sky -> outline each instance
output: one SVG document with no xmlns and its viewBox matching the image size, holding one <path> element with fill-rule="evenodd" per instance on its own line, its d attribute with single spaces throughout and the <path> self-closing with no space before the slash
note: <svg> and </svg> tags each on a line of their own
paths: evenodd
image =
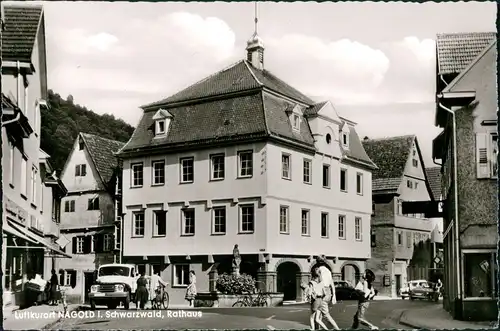
<svg viewBox="0 0 500 331">
<path fill-rule="evenodd" d="M 258 32 L 265 45 L 265 68 L 304 93 L 319 101 L 331 100 L 339 114 L 357 123 L 358 135 L 373 138 L 412 134 L 417 135 L 426 166 L 433 166 L 431 155 L 431 141 L 440 131 L 434 127 L 435 51 L 435 36 L 439 33 L 496 31 L 496 2 L 423 3 L 353 3 L 345 2 L 333 3 L 301 2 L 287 3 L 263 2 L 258 5 Z M 44 2 L 45 15 L 49 87 L 64 97 L 71 94 L 76 102 L 100 114 L 109 113 L 135 126 L 142 115 L 141 105 L 160 100 L 245 57 L 246 42 L 254 32 L 254 3 L 193 3 L 61 2 Z"/>
</svg>

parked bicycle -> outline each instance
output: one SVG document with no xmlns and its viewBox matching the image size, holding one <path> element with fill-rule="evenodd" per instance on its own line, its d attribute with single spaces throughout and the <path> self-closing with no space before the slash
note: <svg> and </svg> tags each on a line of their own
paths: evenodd
<svg viewBox="0 0 500 331">
<path fill-rule="evenodd" d="M 259 290 L 256 294 L 258 295 L 254 298 L 252 294 L 246 294 L 240 297 L 239 300 L 234 303 L 232 307 L 267 307 L 268 305 L 268 301 L 270 304 L 271 299 L 270 295 Z"/>
<path fill-rule="evenodd" d="M 156 295 L 152 301 L 152 309 L 156 310 L 159 309 L 168 309 L 169 303 L 169 295 L 166 289 L 166 287 L 160 284 L 160 287 L 155 290 Z"/>
</svg>

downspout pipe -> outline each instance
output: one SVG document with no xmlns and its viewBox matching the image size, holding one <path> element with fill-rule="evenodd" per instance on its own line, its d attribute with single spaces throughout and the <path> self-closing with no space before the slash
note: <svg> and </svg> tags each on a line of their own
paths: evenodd
<svg viewBox="0 0 500 331">
<path fill-rule="evenodd" d="M 20 62 L 18 61 L 16 61 L 17 71 L 17 86 L 16 101 L 18 106 L 20 106 L 21 85 L 21 69 Z"/>
<path fill-rule="evenodd" d="M 456 264 L 457 291 L 457 295 L 460 300 L 462 296 L 460 265 L 461 260 L 460 257 L 459 238 L 458 215 L 458 169 L 457 145 L 456 130 L 456 119 L 455 112 L 438 102 L 439 107 L 449 113 L 452 117 L 453 144 L 453 155 L 454 169 L 453 173 L 454 179 L 454 219 L 455 227 L 454 225 L 455 235 Z"/>
</svg>

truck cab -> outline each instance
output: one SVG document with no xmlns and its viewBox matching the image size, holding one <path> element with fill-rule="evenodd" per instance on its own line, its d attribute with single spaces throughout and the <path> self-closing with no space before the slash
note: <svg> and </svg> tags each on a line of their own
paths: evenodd
<svg viewBox="0 0 500 331">
<path fill-rule="evenodd" d="M 92 285 L 89 295 L 89 299 L 92 310 L 95 310 L 96 305 L 104 305 L 108 307 L 108 309 L 114 309 L 119 306 L 120 303 L 123 303 L 125 309 L 129 309 L 130 301 L 134 302 L 138 276 L 136 272 L 135 265 L 129 264 L 106 264 L 99 267 L 97 273 L 97 277 L 94 285 Z"/>
</svg>

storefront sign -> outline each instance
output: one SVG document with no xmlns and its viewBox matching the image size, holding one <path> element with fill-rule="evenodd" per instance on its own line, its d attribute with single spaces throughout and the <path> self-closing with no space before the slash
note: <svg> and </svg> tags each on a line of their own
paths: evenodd
<svg viewBox="0 0 500 331">
<path fill-rule="evenodd" d="M 402 215 L 415 214 L 424 214 L 426 218 L 440 218 L 445 216 L 445 210 L 444 206 L 445 202 L 443 201 L 402 201 Z"/>
</svg>

